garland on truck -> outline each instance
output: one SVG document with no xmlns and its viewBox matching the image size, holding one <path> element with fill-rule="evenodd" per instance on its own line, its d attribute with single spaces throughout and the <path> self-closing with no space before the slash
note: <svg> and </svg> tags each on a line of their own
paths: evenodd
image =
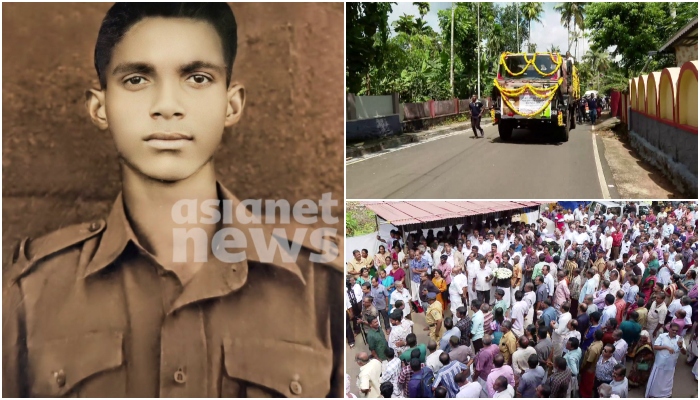
<svg viewBox="0 0 700 400">
<path fill-rule="evenodd" d="M 537 88 L 528 83 L 516 89 L 509 89 L 505 88 L 499 84 L 497 79 L 494 78 L 494 85 L 501 93 L 503 102 L 515 113 L 526 118 L 530 118 L 539 114 L 549 106 L 553 98 L 563 81 L 563 78 L 559 78 L 557 82 L 554 86 L 543 88 Z M 528 114 L 521 113 L 508 99 L 510 97 L 517 97 L 524 93 L 527 89 L 537 97 L 545 100 L 543 106 L 538 110 L 532 113 Z M 548 90 L 548 93 L 537 93 L 540 92 L 544 92 Z"/>
<path fill-rule="evenodd" d="M 500 63 L 509 74 L 513 76 L 518 76 L 524 74 L 531 64 L 534 68 L 540 75 L 545 77 L 554 75 L 558 71 L 562 64 L 562 58 L 560 54 L 556 54 L 550 53 L 535 53 L 532 58 L 533 59 L 528 59 L 526 53 L 511 53 L 505 52 L 501 54 Z M 540 71 L 536 64 L 536 59 L 538 55 L 544 56 L 548 55 L 552 61 L 556 64 L 556 68 L 554 68 L 552 72 L 546 73 Z M 517 73 L 512 72 L 508 67 L 505 60 L 509 56 L 522 56 L 526 63 L 525 67 L 521 71 Z"/>
</svg>

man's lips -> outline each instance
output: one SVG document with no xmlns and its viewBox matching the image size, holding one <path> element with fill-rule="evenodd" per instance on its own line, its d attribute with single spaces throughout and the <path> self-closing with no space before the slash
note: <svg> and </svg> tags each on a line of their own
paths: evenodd
<svg viewBox="0 0 700 400">
<path fill-rule="evenodd" d="M 152 134 L 148 136 L 144 139 L 145 141 L 158 140 L 193 140 L 192 136 L 183 133 L 175 132 L 158 132 Z"/>
</svg>

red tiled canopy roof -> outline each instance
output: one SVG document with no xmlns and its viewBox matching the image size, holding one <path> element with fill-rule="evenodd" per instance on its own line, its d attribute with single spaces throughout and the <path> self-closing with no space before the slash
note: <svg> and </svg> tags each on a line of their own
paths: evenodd
<svg viewBox="0 0 700 400">
<path fill-rule="evenodd" d="M 547 202 L 517 201 L 495 201 L 491 202 L 485 201 L 385 201 L 371 202 L 362 202 L 366 207 L 374 212 L 383 219 L 396 226 L 413 225 L 437 221 L 511 210 L 522 209 L 538 206 Z"/>
</svg>

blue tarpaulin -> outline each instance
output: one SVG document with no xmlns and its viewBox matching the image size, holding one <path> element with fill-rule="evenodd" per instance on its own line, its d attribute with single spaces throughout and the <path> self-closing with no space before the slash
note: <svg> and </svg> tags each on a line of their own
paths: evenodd
<svg viewBox="0 0 700 400">
<path fill-rule="evenodd" d="M 581 204 L 585 206 L 590 202 L 588 201 L 561 201 L 556 203 L 559 204 L 557 205 L 564 207 L 564 209 L 569 209 L 573 211 L 574 210 Z"/>
</svg>

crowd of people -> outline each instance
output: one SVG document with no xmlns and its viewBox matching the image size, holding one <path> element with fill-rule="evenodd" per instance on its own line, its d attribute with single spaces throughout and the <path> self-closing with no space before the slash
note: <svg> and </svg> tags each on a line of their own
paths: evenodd
<svg viewBox="0 0 700 400">
<path fill-rule="evenodd" d="M 610 100 L 609 96 L 596 95 L 595 93 L 590 93 L 588 96 L 584 95 L 576 101 L 577 106 L 576 115 L 577 123 L 582 124 L 585 122 L 589 122 L 593 125 L 595 125 L 596 121 L 600 119 L 602 111 L 610 109 Z"/>
<path fill-rule="evenodd" d="M 640 387 L 647 397 L 671 397 L 678 356 L 683 354 L 697 382 L 697 203 L 653 207 L 644 215 L 638 215 L 639 205 L 627 204 L 622 215 L 593 211 L 581 206 L 572 212 L 558 207 L 541 214 L 545 218 L 532 224 L 500 221 L 478 226 L 447 227 L 444 231 L 408 234 L 403 244 L 404 234 L 396 229 L 372 257 L 366 250 L 356 250 L 347 265 L 347 339 L 351 348 L 360 340 L 367 346 L 354 357 L 359 369 L 356 382 L 359 393 L 350 393 L 350 375 L 346 376 L 346 397 L 579 397 L 628 398 L 630 388 Z M 413 330 L 419 320 L 427 325 L 422 332 Z M 554 221 L 554 229 L 548 228 L 547 220 Z"/>
</svg>

